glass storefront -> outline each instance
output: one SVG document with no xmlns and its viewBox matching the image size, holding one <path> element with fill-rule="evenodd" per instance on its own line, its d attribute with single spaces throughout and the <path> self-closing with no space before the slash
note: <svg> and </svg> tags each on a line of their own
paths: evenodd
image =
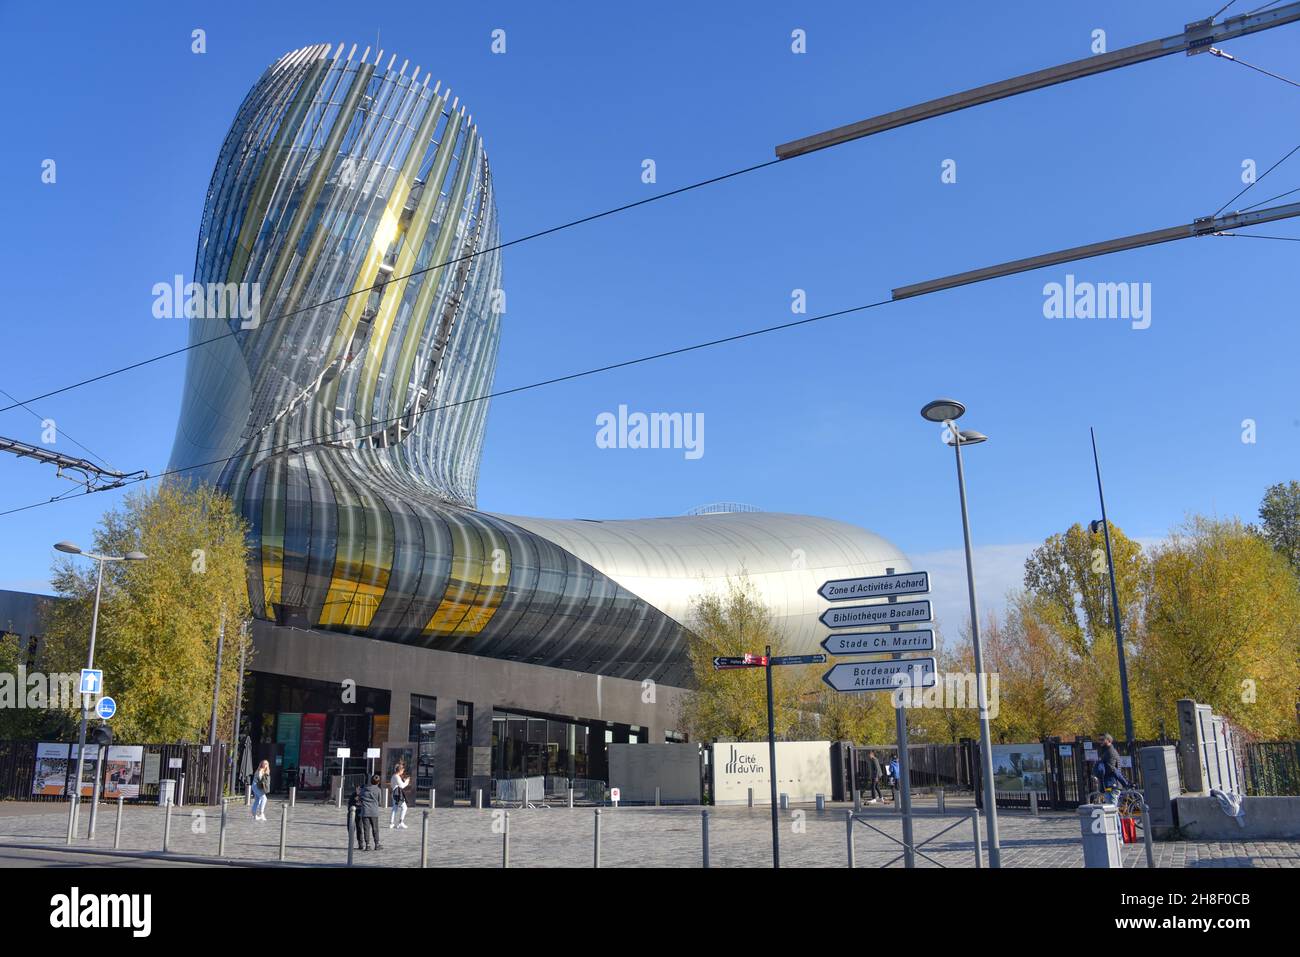
<svg viewBox="0 0 1300 957">
<path fill-rule="evenodd" d="M 413 694 L 410 697 L 410 720 L 407 740 L 416 747 L 415 786 L 422 791 L 434 787 L 435 736 L 437 727 L 436 718 L 436 697 Z"/>
<path fill-rule="evenodd" d="M 275 746 L 281 787 L 296 786 L 301 790 L 318 790 L 328 787 L 330 776 L 339 773 L 341 761 L 334 756 L 338 747 L 350 748 L 354 758 L 347 759 L 349 772 L 362 770 L 367 748 L 380 747 L 388 736 L 389 692 L 360 686 L 340 694 L 340 684 L 252 672 L 247 723 L 244 731 L 252 738 L 255 748 Z"/>
</svg>

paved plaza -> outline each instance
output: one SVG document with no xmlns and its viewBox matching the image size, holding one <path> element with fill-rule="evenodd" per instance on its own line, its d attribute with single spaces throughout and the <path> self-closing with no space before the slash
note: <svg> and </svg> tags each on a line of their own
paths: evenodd
<svg viewBox="0 0 1300 957">
<path fill-rule="evenodd" d="M 701 808 L 622 807 L 601 809 L 600 852 L 602 867 L 701 867 Z M 592 867 L 595 818 L 593 808 L 509 808 L 509 867 Z M 428 866 L 501 867 L 505 809 L 460 808 L 438 808 L 429 812 Z M 1003 867 L 1082 867 L 1078 817 L 1075 813 L 1002 812 L 999 816 Z M 810 806 L 780 811 L 782 865 L 793 867 L 846 867 L 847 859 L 846 805 L 828 805 L 823 813 Z M 1157 867 L 1300 867 L 1300 842 L 1279 841 L 1239 843 L 1169 841 L 1154 844 Z M 767 807 L 710 808 L 710 862 L 712 867 L 768 867 L 771 862 L 771 819 Z M 289 808 L 285 863 L 302 866 L 346 866 L 346 811 L 312 802 Z M 0 805 L 0 848 L 36 848 L 38 853 L 0 855 L 0 866 L 28 863 L 36 856 L 58 860 L 66 851 L 66 804 L 13 804 Z M 970 803 L 949 800 L 944 818 L 933 804 L 919 806 L 915 827 L 919 867 L 974 867 Z M 265 822 L 254 822 L 243 802 L 230 803 L 224 862 L 238 864 L 278 863 L 283 801 L 272 801 Z M 211 808 L 172 808 L 168 855 L 178 861 L 217 863 L 220 813 Z M 901 866 L 898 845 L 885 835 L 901 836 L 901 821 L 892 807 L 865 808 L 853 831 L 856 867 Z M 423 807 L 412 806 L 407 817 L 408 829 L 389 830 L 387 810 L 380 819 L 382 851 L 354 852 L 354 866 L 419 866 Z M 166 812 L 157 806 L 125 806 L 119 847 L 126 852 L 161 854 Z M 101 806 L 94 842 L 84 840 L 88 809 L 82 806 L 76 864 L 97 858 L 106 866 L 122 860 L 85 851 L 113 849 L 117 807 Z M 1146 867 L 1145 850 L 1141 842 L 1124 848 L 1125 866 Z M 952 829 L 924 843 L 950 824 Z"/>
</svg>

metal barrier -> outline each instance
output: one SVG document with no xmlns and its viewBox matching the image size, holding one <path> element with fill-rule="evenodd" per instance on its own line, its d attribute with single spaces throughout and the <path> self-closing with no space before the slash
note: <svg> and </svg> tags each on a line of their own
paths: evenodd
<svg viewBox="0 0 1300 957">
<path fill-rule="evenodd" d="M 853 839 L 853 823 L 860 824 L 898 845 L 904 850 L 881 866 L 885 868 L 906 857 L 908 850 L 941 868 L 948 868 L 920 849 L 939 837 L 964 823 L 973 822 L 975 867 L 982 867 L 979 831 L 979 810 L 973 810 L 948 813 L 915 813 L 911 815 L 913 822 L 917 820 L 955 818 L 952 823 L 921 841 L 915 841 L 909 846 L 903 839 L 897 838 L 866 820 L 867 815 L 845 810 L 846 816 L 849 866 L 853 868 L 855 855 Z"/>
</svg>

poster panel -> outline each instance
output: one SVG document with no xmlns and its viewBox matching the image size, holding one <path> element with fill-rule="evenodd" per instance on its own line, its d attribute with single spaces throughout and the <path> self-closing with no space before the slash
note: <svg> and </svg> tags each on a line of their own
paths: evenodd
<svg viewBox="0 0 1300 957">
<path fill-rule="evenodd" d="M 69 757 L 71 753 L 71 746 L 66 743 L 38 743 L 36 747 L 36 757 L 32 788 L 32 795 L 56 797 L 64 793 L 65 783 L 70 772 Z"/>
<path fill-rule="evenodd" d="M 81 771 L 80 795 L 87 798 L 93 797 L 96 763 L 102 749 L 96 745 L 88 745 Z M 76 765 L 78 754 L 78 745 L 74 743 L 69 746 L 70 752 L 70 764 L 68 772 L 67 789 L 63 792 L 66 796 L 71 794 L 72 784 L 71 776 L 76 774 Z"/>
<path fill-rule="evenodd" d="M 992 746 L 992 759 L 995 790 L 1001 792 L 1046 791 L 1046 765 L 1043 745 L 1039 743 L 1020 744 L 1001 744 Z"/>
<path fill-rule="evenodd" d="M 105 778 L 103 793 L 106 800 L 116 800 L 119 796 L 129 800 L 138 798 L 143 778 L 143 746 L 109 746 L 105 765 Z"/>
<path fill-rule="evenodd" d="M 299 787 L 305 789 L 320 789 L 323 785 L 323 770 L 325 750 L 326 715 L 322 713 L 308 713 L 302 715 L 299 757 Z"/>
</svg>

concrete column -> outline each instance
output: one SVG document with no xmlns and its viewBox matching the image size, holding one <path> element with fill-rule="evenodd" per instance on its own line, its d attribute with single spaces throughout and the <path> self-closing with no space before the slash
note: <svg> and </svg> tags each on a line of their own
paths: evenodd
<svg viewBox="0 0 1300 957">
<path fill-rule="evenodd" d="M 455 792 L 456 719 L 457 715 L 457 698 L 453 695 L 440 694 L 437 698 L 436 707 L 436 720 L 437 726 L 434 744 L 434 785 L 439 803 L 450 805 Z"/>
<path fill-rule="evenodd" d="M 397 744 L 409 742 L 409 727 L 411 715 L 410 699 L 412 693 L 418 693 L 408 686 L 392 687 L 390 693 L 388 736 L 387 742 Z"/>
<path fill-rule="evenodd" d="M 486 795 L 490 795 L 492 768 L 492 743 L 493 705 L 491 701 L 473 701 L 470 759 L 471 796 L 480 787 Z"/>
</svg>

